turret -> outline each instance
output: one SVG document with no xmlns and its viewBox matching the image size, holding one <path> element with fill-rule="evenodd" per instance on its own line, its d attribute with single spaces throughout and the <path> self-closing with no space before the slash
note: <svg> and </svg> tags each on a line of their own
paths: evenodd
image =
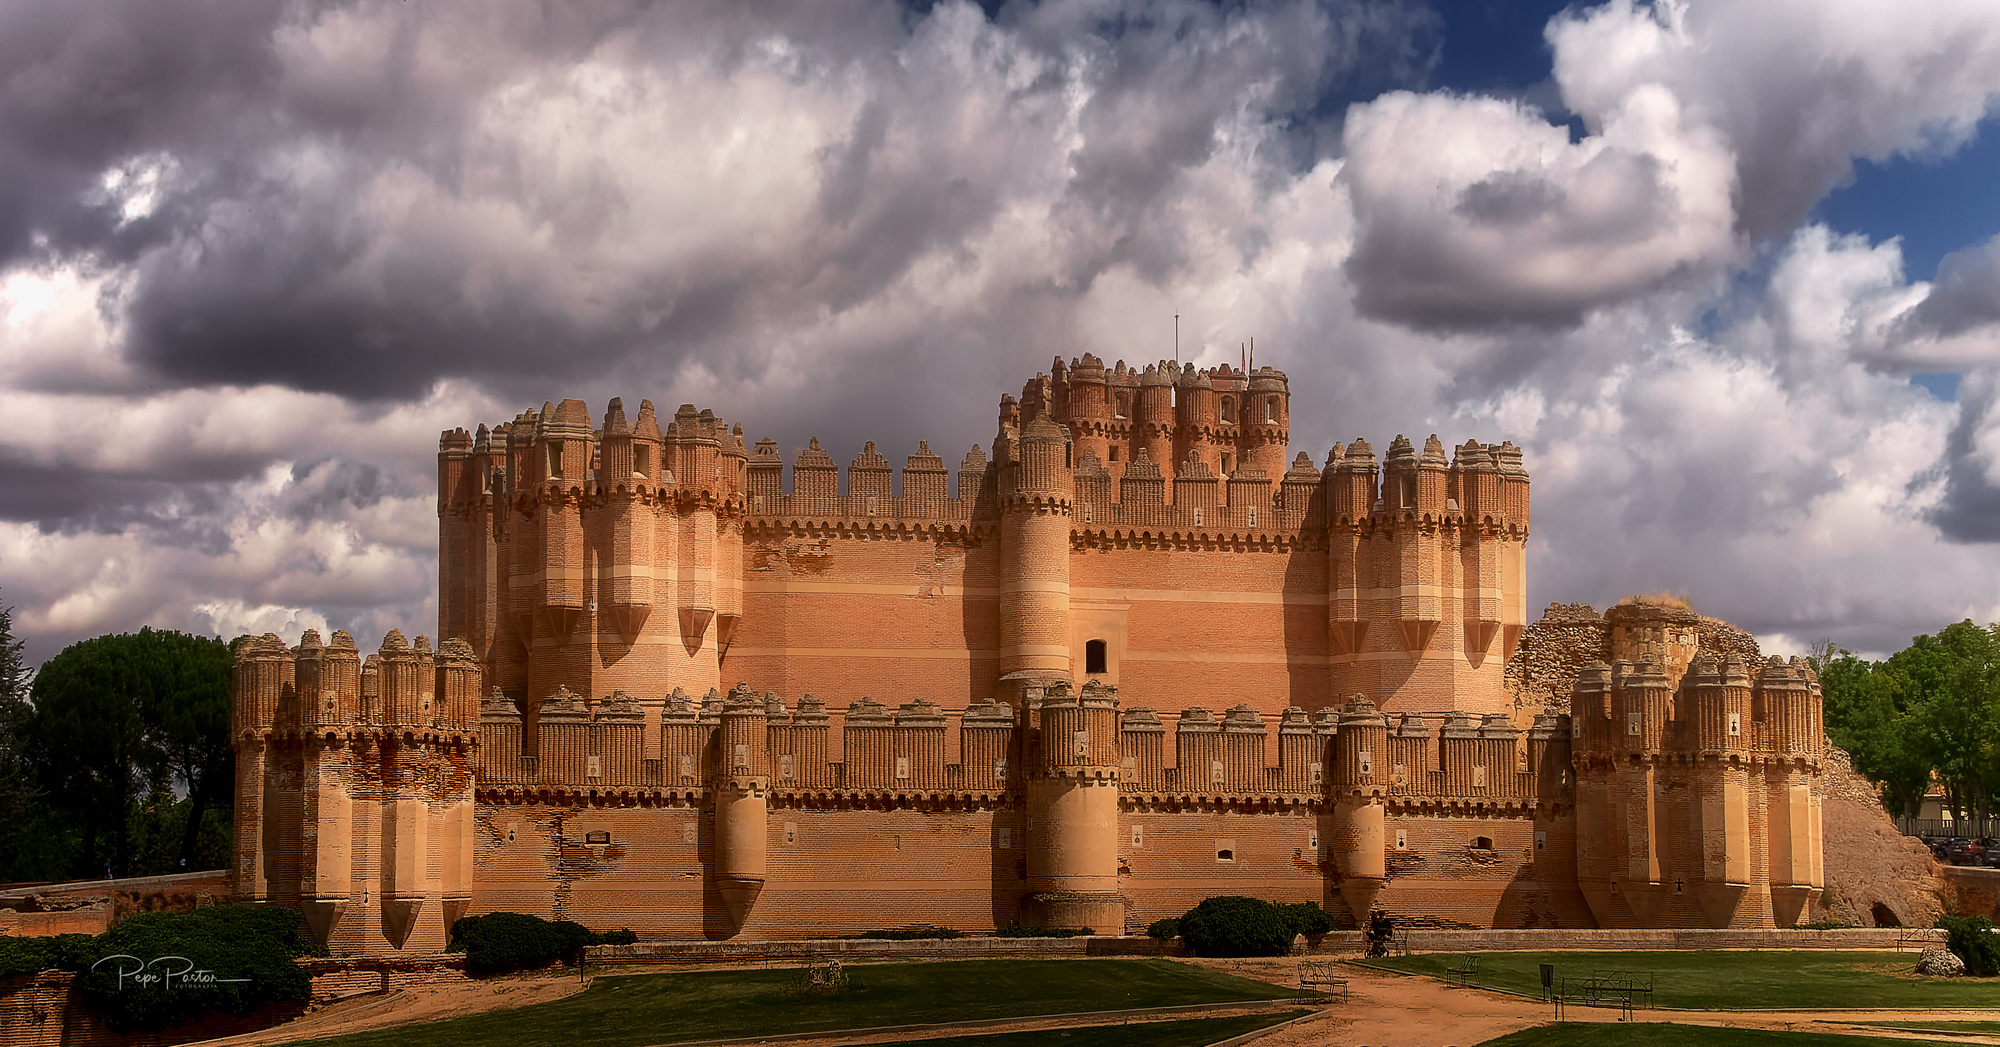
<svg viewBox="0 0 2000 1047">
<path fill-rule="evenodd" d="M 1181 373 L 1176 390 L 1176 433 L 1174 459 L 1175 463 L 1184 463 L 1191 459 L 1201 461 L 1213 475 L 1223 476 L 1222 455 L 1225 449 L 1234 450 L 1233 443 L 1225 444 L 1221 437 L 1221 421 L 1216 393 L 1208 376 L 1189 365 Z M 1176 504 L 1180 501 L 1177 493 Z"/>
<path fill-rule="evenodd" d="M 1064 681 L 1053 681 L 1044 688 L 1028 685 L 1022 696 L 1040 719 L 1039 741 L 1027 786 L 1029 836 L 1027 856 L 1028 918 L 1044 926 L 1089 927 L 1103 934 L 1124 929 L 1123 901 L 1118 892 L 1119 721 L 1116 689 L 1093 680 L 1074 690 Z"/>
<path fill-rule="evenodd" d="M 1330 789 L 1330 854 L 1341 877 L 1340 891 L 1357 923 L 1365 920 L 1386 878 L 1384 797 L 1387 792 L 1387 779 L 1377 757 L 1387 750 L 1388 722 L 1364 696 L 1354 695 L 1345 703 L 1334 740 L 1335 767 Z"/>
<path fill-rule="evenodd" d="M 767 797 L 771 783 L 768 762 L 766 703 L 763 698 L 744 686 L 731 691 L 722 708 L 719 738 L 719 758 L 712 787 L 715 791 L 715 852 L 713 880 L 732 920 L 741 929 L 766 881 Z"/>
<path fill-rule="evenodd" d="M 1004 470 L 1002 480 L 1002 570 L 1000 674 L 1031 672 L 1053 679 L 1067 679 L 1071 671 L 1069 652 L 1069 546 L 1073 501 L 1073 452 L 1064 430 L 1045 416 L 1029 422 L 1019 436 L 1019 463 Z"/>
<path fill-rule="evenodd" d="M 1148 365 L 1140 376 L 1135 418 L 1133 443 L 1135 455 L 1142 451 L 1162 472 L 1167 484 L 1167 501 L 1171 502 L 1171 471 L 1175 460 L 1175 441 L 1176 425 L 1173 384 L 1177 373 L 1170 367 Z"/>
<path fill-rule="evenodd" d="M 1245 410 L 1238 440 L 1239 462 L 1261 469 L 1269 476 L 1278 476 L 1284 472 L 1289 436 L 1289 393 L 1286 373 L 1267 367 L 1257 369 L 1249 376 Z"/>
<path fill-rule="evenodd" d="M 1086 456 L 1094 456 L 1101 463 L 1110 461 L 1111 437 L 1114 419 L 1106 372 L 1103 362 L 1093 355 L 1086 353 L 1068 369 L 1069 393 L 1066 419 L 1074 440 L 1079 461 Z"/>
</svg>

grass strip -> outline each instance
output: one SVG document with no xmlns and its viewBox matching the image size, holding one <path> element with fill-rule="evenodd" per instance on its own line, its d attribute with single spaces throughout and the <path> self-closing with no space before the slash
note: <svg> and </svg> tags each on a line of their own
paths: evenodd
<svg viewBox="0 0 2000 1047">
<path fill-rule="evenodd" d="M 1477 984 L 1540 996 L 1539 963 L 1553 963 L 1558 981 L 1611 970 L 1652 972 L 1654 1007 L 1704 1010 L 1751 1009 L 1879 1008 L 1953 1009 L 2000 1006 L 2000 979 L 1932 978 L 1913 974 L 1915 955 L 1890 952 L 1801 950 L 1790 951 L 1481 952 Z M 1371 961 L 1371 965 L 1440 978 L 1462 958 L 1459 954 L 1436 953 Z"/>
<path fill-rule="evenodd" d="M 1065 1047 L 1201 1047 L 1253 1031 L 1296 1019 L 1310 1012 L 1301 1010 L 1271 1014 L 1245 1015 L 1175 1021 L 1036 1030 L 898 1042 L 898 1047 L 1032 1047 L 1042 1044 L 1059 1044 Z"/>
<path fill-rule="evenodd" d="M 1567 1023 L 1538 1026 L 1483 1042 L 1479 1047 L 1907 1047 L 1940 1041 L 1764 1029 L 1750 1029 L 1643 1022 L 1639 1023 Z"/>
<path fill-rule="evenodd" d="M 1935 1020 L 1933 1021 L 1879 1021 L 1856 1023 L 1877 1027 L 1919 1030 L 1932 1030 L 1967 1033 L 2000 1033 L 2000 1021 L 1969 1020 L 1963 1021 Z"/>
<path fill-rule="evenodd" d="M 848 991 L 830 996 L 794 995 L 799 969 L 708 971 L 598 977 L 585 992 L 557 1001 L 429 1023 L 308 1041 L 322 1047 L 631 1047 L 712 1039 L 1192 1004 L 1287 999 L 1297 991 L 1162 959 L 1040 960 L 994 959 L 945 962 L 848 965 Z"/>
</svg>

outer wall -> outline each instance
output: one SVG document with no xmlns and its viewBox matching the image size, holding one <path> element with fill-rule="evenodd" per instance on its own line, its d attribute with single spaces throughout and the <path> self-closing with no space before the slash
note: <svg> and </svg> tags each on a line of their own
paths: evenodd
<svg viewBox="0 0 2000 1047">
<path fill-rule="evenodd" d="M 788 939 L 930 923 L 972 932 L 987 931 L 1018 920 L 1026 870 L 1021 808 L 980 806 L 938 809 L 792 806 L 775 798 L 768 817 L 768 880 L 744 927 L 734 927 L 704 873 L 713 846 L 712 819 L 695 805 L 603 806 L 481 801 L 475 906 L 478 912 L 511 911 L 574 920 L 597 929 L 627 927 L 655 939 Z M 1287 902 L 1316 901 L 1344 925 L 1351 922 L 1338 891 L 1338 872 L 1313 844 L 1325 842 L 1325 819 L 1305 806 L 1261 811 L 1144 809 L 1122 804 L 1118 823 L 1119 891 L 1128 899 L 1125 930 L 1138 932 L 1155 919 L 1179 915 L 1211 895 L 1240 894 Z M 1392 843 L 1400 829 L 1409 842 L 1407 857 L 1390 852 L 1389 880 L 1377 903 L 1391 913 L 1441 926 L 1592 927 L 1582 896 L 1562 879 L 1572 832 L 1569 820 L 1391 813 L 1386 826 Z M 1480 836 L 1495 843 L 1489 851 L 1467 846 Z M 588 844 L 591 832 L 608 834 L 608 843 Z"/>
</svg>

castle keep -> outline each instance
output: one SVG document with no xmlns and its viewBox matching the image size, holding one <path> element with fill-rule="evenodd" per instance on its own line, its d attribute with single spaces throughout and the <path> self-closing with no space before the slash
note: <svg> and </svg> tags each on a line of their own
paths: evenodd
<svg viewBox="0 0 2000 1047">
<path fill-rule="evenodd" d="M 787 938 L 927 922 L 976 931 L 1019 921 L 1121 933 L 1223 893 L 1320 902 L 1342 920 L 1382 908 L 1403 919 L 1457 926 L 1768 926 L 1796 922 L 1821 887 L 1819 686 L 1807 667 L 1710 648 L 1697 615 L 1643 604 L 1610 611 L 1602 655 L 1544 701 L 1508 677 L 1524 632 L 1530 478 L 1514 445 L 1394 440 L 1379 459 L 1367 441 L 1289 458 L 1289 391 L 1281 371 L 1112 366 L 1085 354 L 1002 399 L 991 459 L 975 446 L 952 471 L 924 444 L 896 472 L 871 443 L 841 472 L 816 440 L 790 463 L 707 412 L 610 405 L 600 420 L 574 399 L 440 441 L 440 647 L 394 633 L 365 661 L 347 634 L 251 640 L 236 665 L 238 896 L 300 906 L 335 949 L 365 953 L 437 950 L 456 916 L 504 909 L 636 930 L 648 938 Z"/>
</svg>

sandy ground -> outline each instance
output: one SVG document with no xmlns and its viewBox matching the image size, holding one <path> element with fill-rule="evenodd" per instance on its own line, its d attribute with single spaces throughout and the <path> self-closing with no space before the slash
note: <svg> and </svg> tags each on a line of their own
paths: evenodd
<svg viewBox="0 0 2000 1047">
<path fill-rule="evenodd" d="M 1257 1040 L 1258 1047 L 1306 1047 L 1335 1043 L 1357 1047 L 1466 1047 L 1554 1019 L 1549 1004 L 1497 992 L 1449 987 L 1429 978 L 1398 976 L 1347 966 L 1349 1001 L 1325 1006 L 1314 1016 Z M 546 1002 L 582 991 L 575 972 L 516 975 L 485 981 L 414 988 L 393 994 L 358 997 L 322 1008 L 281 1027 L 205 1042 L 204 1047 L 254 1047 L 437 1020 Z M 1840 1032 L 1882 1036 L 1921 1035 L 1860 1025 L 1869 1021 L 1941 1021 L 1994 1020 L 1994 1011 L 1768 1012 L 1669 1012 L 1640 1010 L 1636 1020 L 1827 1033 Z M 942 1036 L 1101 1024 L 1100 1020 L 1083 1019 L 1017 1023 L 955 1033 L 930 1031 L 895 1035 L 832 1034 L 810 1040 L 784 1041 L 802 1047 L 843 1047 L 850 1044 L 887 1043 Z M 1296 960 L 1185 960 L 1244 977 L 1285 985 L 1294 984 Z M 1617 1009 L 1566 1008 L 1565 1020 L 1618 1022 Z M 2000 1045 L 2000 1036 L 1953 1035 L 1954 1042 Z M 1246 1013 L 1224 1010 L 1203 1015 Z M 648 967 L 647 974 L 667 969 Z"/>
</svg>

